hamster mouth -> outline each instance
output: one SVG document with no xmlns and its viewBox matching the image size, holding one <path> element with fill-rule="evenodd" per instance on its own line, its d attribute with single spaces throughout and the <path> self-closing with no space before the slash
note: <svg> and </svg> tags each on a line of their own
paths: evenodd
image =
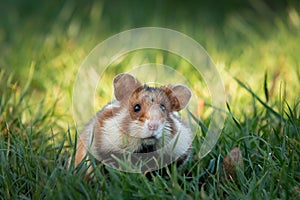
<svg viewBox="0 0 300 200">
<path fill-rule="evenodd" d="M 154 152 L 156 149 L 155 145 L 156 143 L 156 139 L 153 135 L 153 137 L 150 137 L 142 139 L 142 143 L 140 147 L 134 152 L 136 153 L 147 153 Z"/>
<path fill-rule="evenodd" d="M 150 136 L 152 137 L 149 137 L 142 139 L 142 144 L 151 145 L 155 145 L 156 141 L 157 140 L 155 136 Z"/>
<path fill-rule="evenodd" d="M 135 151 L 135 153 L 148 153 L 156 151 L 155 150 L 155 145 L 143 144 L 145 143 L 143 143 L 138 150 Z"/>
</svg>

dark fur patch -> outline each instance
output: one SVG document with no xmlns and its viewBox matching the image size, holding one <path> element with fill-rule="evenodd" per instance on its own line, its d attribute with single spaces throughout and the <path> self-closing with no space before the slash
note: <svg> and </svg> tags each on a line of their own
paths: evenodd
<svg viewBox="0 0 300 200">
<path fill-rule="evenodd" d="M 144 143 L 143 142 L 139 149 L 134 152 L 135 153 L 148 153 L 156 151 L 156 148 L 154 144 L 149 145 Z"/>
<path fill-rule="evenodd" d="M 145 91 L 152 92 L 158 89 L 158 88 L 147 86 L 149 85 L 144 85 L 143 88 Z"/>
</svg>

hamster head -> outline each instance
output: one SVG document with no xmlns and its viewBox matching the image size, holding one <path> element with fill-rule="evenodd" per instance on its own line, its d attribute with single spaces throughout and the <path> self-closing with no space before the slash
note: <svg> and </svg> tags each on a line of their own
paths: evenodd
<svg viewBox="0 0 300 200">
<path fill-rule="evenodd" d="M 129 115 L 129 117 L 123 121 L 122 126 L 126 134 L 132 137 L 139 138 L 146 144 L 154 144 L 157 140 L 161 139 L 164 133 L 171 135 L 177 134 L 170 116 L 174 112 L 179 111 L 186 107 L 191 97 L 191 93 L 189 89 L 182 85 L 170 85 L 159 87 L 150 87 L 146 85 L 142 85 L 136 78 L 128 74 L 121 74 L 114 78 L 114 93 L 116 98 L 120 103 L 120 105 L 126 108 Z"/>
</svg>

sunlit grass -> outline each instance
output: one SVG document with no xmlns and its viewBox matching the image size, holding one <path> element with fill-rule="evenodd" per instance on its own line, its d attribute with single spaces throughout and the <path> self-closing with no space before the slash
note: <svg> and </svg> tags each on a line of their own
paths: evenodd
<svg viewBox="0 0 300 200">
<path fill-rule="evenodd" d="M 4 199 L 36 198 L 57 199 L 97 199 L 133 199 L 143 198 L 148 199 L 226 198 L 233 199 L 300 199 L 300 97 L 300 62 L 299 51 L 300 37 L 299 6 L 291 6 L 277 14 L 266 8 L 266 16 L 258 9 L 227 13 L 221 24 L 212 19 L 206 24 L 197 14 L 193 20 L 181 13 L 181 20 L 162 20 L 168 15 L 161 11 L 157 11 L 159 15 L 149 20 L 142 18 L 143 23 L 135 18 L 136 13 L 119 20 L 107 14 L 107 3 L 91 2 L 85 6 L 57 2 L 53 4 L 42 6 L 38 9 L 31 5 L 40 18 L 33 14 L 20 13 L 12 6 L 0 13 L 10 15 L 9 21 L 1 21 L 0 34 L 1 49 L 0 72 L 0 197 Z M 212 58 L 220 72 L 227 94 L 227 117 L 221 137 L 212 152 L 201 161 L 196 158 L 203 138 L 196 138 L 193 145 L 194 149 L 192 158 L 180 170 L 173 166 L 168 170 L 165 176 L 153 175 L 150 179 L 142 174 L 130 174 L 104 168 L 101 164 L 95 170 L 95 179 L 89 183 L 83 182 L 83 176 L 75 172 L 80 169 L 67 169 L 67 160 L 72 153 L 76 131 L 72 115 L 72 93 L 77 71 L 84 59 L 95 45 L 114 34 L 138 26 L 162 26 L 181 31 L 200 42 Z M 180 57 L 161 51 L 145 51 L 144 53 L 134 52 L 112 64 L 97 91 L 99 108 L 111 99 L 112 91 L 111 81 L 115 74 L 129 69 L 133 66 L 150 62 L 172 66 L 190 78 L 191 88 L 205 103 L 200 114 L 202 128 L 209 125 L 211 112 L 210 95 L 203 80 L 198 77 L 192 72 L 189 64 Z M 244 168 L 234 181 L 224 180 L 222 172 L 222 159 L 233 147 L 239 147 L 243 155 Z"/>
</svg>

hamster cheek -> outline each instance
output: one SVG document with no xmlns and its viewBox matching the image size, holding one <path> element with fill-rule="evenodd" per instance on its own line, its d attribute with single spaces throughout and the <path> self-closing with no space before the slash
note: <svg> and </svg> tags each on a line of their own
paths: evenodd
<svg viewBox="0 0 300 200">
<path fill-rule="evenodd" d="M 143 138 L 147 137 L 147 131 L 145 131 L 145 128 L 144 123 L 143 123 L 139 121 L 136 120 L 131 123 L 130 123 L 128 132 L 127 133 L 130 137 L 139 138 Z"/>
</svg>

